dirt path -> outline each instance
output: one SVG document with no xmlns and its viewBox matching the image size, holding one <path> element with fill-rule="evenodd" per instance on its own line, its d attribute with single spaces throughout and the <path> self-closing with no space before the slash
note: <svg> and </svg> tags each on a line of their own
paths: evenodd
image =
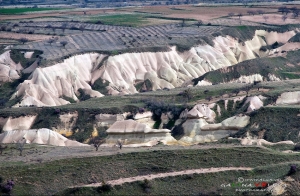
<svg viewBox="0 0 300 196">
<path fill-rule="evenodd" d="M 132 177 L 128 178 L 122 178 L 115 180 L 107 181 L 107 183 L 113 186 L 116 185 L 120 185 L 124 183 L 128 183 L 132 182 L 146 180 L 144 179 L 150 180 L 158 178 L 162 178 L 172 176 L 184 175 L 191 174 L 210 173 L 212 173 L 224 171 L 230 171 L 235 170 L 233 171 L 242 170 L 251 170 L 254 168 L 246 167 L 220 167 L 216 168 L 207 168 L 188 170 L 174 172 L 164 173 L 153 174 L 141 176 Z M 102 183 L 95 183 L 91 184 L 79 186 L 75 186 L 78 187 L 97 187 L 102 185 Z"/>
</svg>

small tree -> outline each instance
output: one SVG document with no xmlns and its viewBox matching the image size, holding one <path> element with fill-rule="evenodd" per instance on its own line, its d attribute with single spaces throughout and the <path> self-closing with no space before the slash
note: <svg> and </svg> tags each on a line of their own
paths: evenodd
<svg viewBox="0 0 300 196">
<path fill-rule="evenodd" d="M 257 12 L 260 16 L 261 15 L 265 14 L 265 11 L 261 10 L 257 10 Z"/>
<path fill-rule="evenodd" d="M 183 97 L 187 99 L 188 102 L 192 99 L 193 95 L 192 96 L 192 92 L 190 88 L 187 89 L 180 93 Z"/>
<path fill-rule="evenodd" d="M 93 145 L 95 148 L 97 152 L 98 150 L 100 145 L 104 143 L 105 143 L 105 139 L 94 139 L 96 138 L 92 139 Z"/>
<path fill-rule="evenodd" d="M 265 21 L 266 23 L 269 18 L 268 16 L 264 15 L 263 17 Z"/>
<path fill-rule="evenodd" d="M 60 41 L 60 43 L 65 49 L 65 46 L 69 43 L 66 41 Z"/>
<path fill-rule="evenodd" d="M 20 156 L 22 156 L 23 149 L 26 142 L 26 140 L 27 139 L 23 138 L 19 140 L 16 144 L 17 151 L 18 149 L 20 152 Z"/>
<path fill-rule="evenodd" d="M 232 92 L 234 94 L 237 96 L 240 91 L 239 89 L 233 89 Z"/>
<path fill-rule="evenodd" d="M 47 39 L 47 43 L 51 44 L 50 45 L 56 40 L 52 38 L 51 37 L 48 41 Z"/>
<path fill-rule="evenodd" d="M 213 97 L 212 96 L 208 96 L 207 98 L 206 96 L 206 100 L 210 102 L 211 101 Z"/>
<path fill-rule="evenodd" d="M 292 16 L 293 18 L 297 18 L 299 16 L 300 10 L 296 8 L 297 9 L 292 10 Z"/>
<path fill-rule="evenodd" d="M 255 15 L 256 12 L 252 10 L 250 10 L 246 12 L 250 15 Z"/>
<path fill-rule="evenodd" d="M 229 13 L 228 14 L 229 17 L 233 17 L 235 14 L 231 12 Z"/>
<path fill-rule="evenodd" d="M 198 29 L 202 24 L 203 26 L 203 21 L 201 20 L 199 20 L 196 25 L 197 25 Z"/>
<path fill-rule="evenodd" d="M 297 143 L 294 147 L 293 151 L 294 150 L 295 151 L 299 151 L 300 153 L 300 143 Z"/>
<path fill-rule="evenodd" d="M 0 155 L 2 155 L 3 150 L 7 148 L 7 146 L 2 146 L 0 143 Z"/>
<path fill-rule="evenodd" d="M 283 21 L 285 22 L 287 18 L 287 16 L 285 15 L 283 15 L 282 18 Z"/>
<path fill-rule="evenodd" d="M 283 6 L 278 8 L 278 12 L 281 12 L 283 14 L 287 8 L 286 6 Z"/>
<path fill-rule="evenodd" d="M 246 86 L 241 89 L 245 91 L 246 91 L 247 97 L 248 95 L 248 94 L 252 87 L 251 85 L 246 85 Z"/>
<path fill-rule="evenodd" d="M 236 15 L 240 18 L 239 19 L 244 15 L 242 13 L 238 13 L 238 15 Z"/>
<path fill-rule="evenodd" d="M 18 40 L 23 44 L 29 41 L 27 38 L 23 37 Z"/>
<path fill-rule="evenodd" d="M 124 140 L 118 139 L 117 141 L 117 145 L 121 150 L 124 143 Z"/>
<path fill-rule="evenodd" d="M 289 169 L 288 175 L 291 175 L 296 173 L 297 171 L 297 165 L 291 165 L 290 167 L 290 171 Z"/>
<path fill-rule="evenodd" d="M 186 26 L 185 25 L 185 19 L 182 19 L 181 26 L 182 27 Z"/>
<path fill-rule="evenodd" d="M 65 32 L 66 26 L 67 28 L 67 23 L 63 23 L 61 26 L 62 31 Z"/>
<path fill-rule="evenodd" d="M 84 31 L 86 26 L 84 25 L 80 25 L 79 29 L 83 32 Z"/>
</svg>

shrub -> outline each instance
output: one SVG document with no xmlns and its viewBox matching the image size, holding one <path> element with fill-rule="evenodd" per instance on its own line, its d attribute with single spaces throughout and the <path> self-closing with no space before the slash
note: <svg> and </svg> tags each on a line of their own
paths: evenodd
<svg viewBox="0 0 300 196">
<path fill-rule="evenodd" d="M 1 185 L 0 188 L 0 193 L 4 193 L 10 195 L 11 195 L 12 190 L 15 184 L 13 180 L 7 180 L 7 183 L 5 185 Z M 1 177 L 1 181 L 2 183 L 2 179 Z"/>
<path fill-rule="evenodd" d="M 178 94 L 180 95 L 185 98 L 187 98 L 185 99 L 189 102 L 193 97 L 193 96 L 192 92 L 190 88 L 189 88 L 185 90 Z"/>
<path fill-rule="evenodd" d="M 60 44 L 64 47 L 69 43 L 66 41 L 61 41 Z"/>
<path fill-rule="evenodd" d="M 182 106 L 178 106 L 174 104 L 170 104 L 162 101 L 152 100 L 146 100 L 148 99 L 142 101 L 145 102 L 146 108 L 152 112 L 153 114 L 153 119 L 156 121 L 160 120 L 161 114 L 164 113 L 171 112 L 173 115 L 175 120 L 179 118 L 180 114 L 186 107 L 181 105 Z"/>
<path fill-rule="evenodd" d="M 91 97 L 91 96 L 85 93 L 84 90 L 80 88 L 79 90 L 78 88 L 79 95 L 79 99 L 80 101 L 84 101 L 90 99 Z"/>
<path fill-rule="evenodd" d="M 152 186 L 149 180 L 147 179 L 146 179 L 140 184 L 144 192 L 149 193 L 151 191 L 152 187 Z"/>
<path fill-rule="evenodd" d="M 184 122 L 181 123 L 181 124 L 177 125 L 172 129 L 171 134 L 175 139 L 180 139 L 184 134 L 184 130 L 182 126 L 182 125 Z"/>
<path fill-rule="evenodd" d="M 30 41 L 26 38 L 23 37 L 18 40 L 23 44 L 25 44 L 23 43 Z"/>
<path fill-rule="evenodd" d="M 294 147 L 294 151 L 300 151 L 300 143 L 297 143 Z"/>
<path fill-rule="evenodd" d="M 102 181 L 102 186 L 100 186 L 96 189 L 98 193 L 102 193 L 111 191 L 112 190 L 112 186 L 109 184 L 108 184 L 104 181 Z"/>
<path fill-rule="evenodd" d="M 290 171 L 289 169 L 288 175 L 291 175 L 296 173 L 297 171 L 297 166 L 293 164 L 293 165 L 290 166 Z"/>
</svg>

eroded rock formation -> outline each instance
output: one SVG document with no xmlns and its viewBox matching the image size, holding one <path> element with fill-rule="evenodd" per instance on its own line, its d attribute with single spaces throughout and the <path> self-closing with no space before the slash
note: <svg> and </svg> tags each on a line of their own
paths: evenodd
<svg viewBox="0 0 300 196">
<path fill-rule="evenodd" d="M 136 122 L 133 120 L 125 120 L 123 121 L 118 121 L 113 124 L 106 132 L 107 132 L 108 136 L 106 139 L 106 143 L 111 144 L 116 144 L 119 139 L 125 140 L 125 145 L 130 144 L 139 144 L 156 141 L 157 142 L 161 142 L 167 145 L 176 143 L 176 141 L 171 135 L 170 130 L 166 129 L 153 129 L 148 126 L 147 125 Z"/>
<path fill-rule="evenodd" d="M 0 134 L 0 143 L 15 143 L 19 141 L 24 138 L 26 141 L 26 143 L 31 143 L 42 144 L 58 146 L 88 146 L 90 145 L 83 144 L 76 141 L 69 140 L 58 133 L 53 131 L 52 130 L 43 128 L 43 129 L 20 130 L 12 131 L 5 131 L 4 133 Z"/>
</svg>

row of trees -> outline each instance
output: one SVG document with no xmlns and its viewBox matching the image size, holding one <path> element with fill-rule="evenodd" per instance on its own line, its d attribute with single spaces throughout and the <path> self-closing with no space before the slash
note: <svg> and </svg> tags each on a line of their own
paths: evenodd
<svg viewBox="0 0 300 196">
<path fill-rule="evenodd" d="M 51 25 L 47 25 L 46 28 L 51 28 L 53 32 L 55 32 L 57 28 L 62 29 L 63 32 L 65 32 L 66 28 L 67 30 L 68 24 L 66 23 L 61 23 L 63 24 L 59 27 L 54 27 Z M 85 30 L 86 26 L 87 25 L 82 25 L 84 24 L 80 25 L 79 27 L 74 26 L 74 25 L 70 27 L 69 28 L 69 29 L 74 30 L 79 30 L 83 32 Z"/>
<path fill-rule="evenodd" d="M 23 45 L 24 44 L 29 41 L 29 39 L 24 37 L 23 37 L 19 39 L 19 43 L 20 41 Z M 53 43 L 58 40 L 57 36 L 56 38 L 51 38 L 46 41 L 48 43 L 51 45 Z M 64 40 L 59 42 L 61 45 L 61 46 L 65 47 L 68 43 L 68 42 Z"/>
</svg>

